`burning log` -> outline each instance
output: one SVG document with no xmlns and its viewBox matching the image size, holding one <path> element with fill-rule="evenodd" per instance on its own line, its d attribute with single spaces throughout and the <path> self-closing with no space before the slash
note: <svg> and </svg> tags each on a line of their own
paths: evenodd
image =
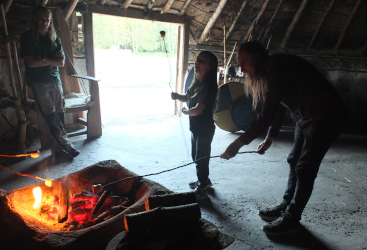
<svg viewBox="0 0 367 250">
<path fill-rule="evenodd" d="M 197 203 L 172 207 L 159 207 L 148 211 L 132 214 L 125 215 L 124 218 L 125 228 L 127 232 L 132 233 L 148 231 L 161 230 L 172 230 L 175 228 L 184 227 L 188 225 L 193 224 L 198 221 L 201 217 L 201 212 L 199 207 Z"/>
<path fill-rule="evenodd" d="M 104 191 L 103 193 L 96 204 L 96 205 L 92 213 L 92 215 L 95 215 L 103 204 L 104 202 L 110 194 L 111 192 L 110 188 L 109 190 Z"/>
<path fill-rule="evenodd" d="M 68 180 L 61 182 L 60 183 L 59 209 L 60 208 L 58 211 L 58 222 L 61 223 L 65 222 L 68 218 L 69 200 L 70 185 L 70 181 Z"/>
<path fill-rule="evenodd" d="M 151 196 L 146 198 L 145 205 L 146 210 L 148 211 L 155 208 L 162 206 L 163 207 L 168 207 L 184 205 L 194 203 L 196 203 L 196 198 L 194 192 L 188 192 L 184 193 L 174 193 L 161 195 L 157 195 Z"/>
</svg>

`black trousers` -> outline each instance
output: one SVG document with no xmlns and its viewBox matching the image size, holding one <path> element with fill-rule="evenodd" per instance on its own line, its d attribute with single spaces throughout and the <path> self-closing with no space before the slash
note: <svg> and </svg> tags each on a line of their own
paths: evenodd
<svg viewBox="0 0 367 250">
<path fill-rule="evenodd" d="M 290 168 L 287 187 L 283 197 L 283 203 L 287 205 L 287 212 L 291 214 L 295 219 L 299 220 L 301 219 L 301 215 L 312 193 L 315 180 L 321 163 L 326 153 L 343 128 L 344 120 L 332 120 L 328 121 L 311 122 L 300 128 L 300 121 L 297 121 L 294 136 L 294 142 L 292 150 L 287 159 Z"/>
<path fill-rule="evenodd" d="M 203 159 L 196 162 L 196 171 L 197 175 L 200 185 L 200 187 L 206 187 L 208 179 L 209 173 L 209 162 L 210 158 L 209 157 L 211 153 L 211 145 L 214 134 L 214 132 L 208 135 L 195 135 L 193 132 L 191 137 L 192 151 L 192 157 L 193 161 L 195 161 L 203 157 L 207 157 L 208 155 L 208 158 Z"/>
</svg>

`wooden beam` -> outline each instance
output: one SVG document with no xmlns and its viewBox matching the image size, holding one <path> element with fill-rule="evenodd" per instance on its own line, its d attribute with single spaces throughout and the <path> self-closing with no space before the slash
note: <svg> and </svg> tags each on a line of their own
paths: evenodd
<svg viewBox="0 0 367 250">
<path fill-rule="evenodd" d="M 225 43 L 226 39 L 226 33 L 225 24 L 223 27 L 223 36 L 224 36 L 223 40 L 224 42 L 223 47 L 224 51 L 223 58 L 223 64 L 226 65 L 226 41 Z M 224 71 L 226 69 L 225 67 Z"/>
<path fill-rule="evenodd" d="M 334 52 L 338 52 L 337 51 L 342 43 L 343 40 L 345 36 L 350 24 L 354 17 L 362 1 L 363 0 L 357 0 L 357 1 L 352 11 L 352 12 L 344 26 L 341 34 L 337 43 L 334 48 Z"/>
<path fill-rule="evenodd" d="M 247 0 L 244 0 L 239 10 L 230 27 L 225 37 L 225 40 L 228 39 L 229 36 L 233 30 L 241 14 L 247 3 Z M 225 43 L 224 39 L 221 44 L 222 45 L 224 45 L 224 41 Z"/>
<path fill-rule="evenodd" d="M 276 6 L 276 10 L 275 10 L 273 15 L 269 21 L 268 27 L 267 30 L 266 30 L 262 40 L 261 43 L 263 43 L 267 36 L 269 32 L 273 21 L 283 1 L 284 0 L 280 0 L 278 3 L 277 8 Z"/>
<path fill-rule="evenodd" d="M 122 7 L 125 9 L 127 9 L 133 0 L 126 0 Z"/>
<path fill-rule="evenodd" d="M 318 34 L 321 27 L 325 19 L 325 18 L 329 12 L 335 1 L 336 0 L 332 0 L 329 5 L 318 25 L 318 26 L 310 42 L 309 43 L 308 47 L 309 49 L 312 45 L 317 35 Z"/>
<path fill-rule="evenodd" d="M 250 35 L 251 34 L 255 24 L 255 22 L 256 24 L 264 12 L 270 0 L 265 0 L 257 16 L 253 22 L 252 23 L 243 40 L 243 41 L 247 41 Z"/>
<path fill-rule="evenodd" d="M 202 44 L 205 40 L 215 22 L 219 16 L 226 4 L 228 0 L 221 0 L 218 5 L 217 8 L 207 23 L 207 24 L 198 41 L 198 44 Z"/>
<path fill-rule="evenodd" d="M 300 17 L 308 2 L 308 0 L 303 0 L 293 19 L 290 25 L 287 30 L 283 40 L 280 46 L 280 48 L 284 49 L 285 48 L 292 33 L 295 27 L 298 22 Z"/>
<path fill-rule="evenodd" d="M 186 0 L 186 1 L 182 9 L 179 14 L 181 16 L 185 14 L 185 12 L 190 4 L 192 0 Z"/>
<path fill-rule="evenodd" d="M 13 1 L 14 0 L 6 0 L 4 4 L 3 3 L 4 7 L 4 14 L 6 15 Z"/>
<path fill-rule="evenodd" d="M 46 5 L 48 1 L 49 0 L 43 0 L 39 3 L 42 5 Z"/>
<path fill-rule="evenodd" d="M 65 21 L 67 21 L 71 15 L 74 10 L 76 5 L 77 5 L 78 1 L 79 0 L 69 0 L 66 10 L 64 11 Z"/>
<path fill-rule="evenodd" d="M 162 12 L 161 10 L 161 14 L 167 13 L 174 1 L 175 0 L 169 0 L 165 3 L 167 4 L 164 6 Z"/>
<path fill-rule="evenodd" d="M 146 14 L 143 10 L 137 9 L 131 9 L 127 10 L 123 8 L 119 8 L 108 6 L 102 5 L 88 4 L 88 11 L 94 13 L 110 15 L 125 17 L 131 18 L 144 19 L 145 19 Z M 150 17 L 155 21 L 174 23 L 181 24 L 185 24 L 186 17 L 174 15 L 172 14 L 168 14 L 162 15 L 159 13 L 155 12 L 151 12 Z"/>
</svg>

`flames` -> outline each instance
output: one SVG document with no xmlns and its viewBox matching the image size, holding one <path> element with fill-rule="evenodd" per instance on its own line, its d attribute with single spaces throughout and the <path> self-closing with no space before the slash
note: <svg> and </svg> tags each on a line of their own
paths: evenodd
<svg viewBox="0 0 367 250">
<path fill-rule="evenodd" d="M 33 188 L 33 194 L 35 198 L 35 204 L 34 202 L 33 208 L 35 209 L 40 205 L 42 197 L 42 191 L 40 187 L 37 187 Z"/>
</svg>

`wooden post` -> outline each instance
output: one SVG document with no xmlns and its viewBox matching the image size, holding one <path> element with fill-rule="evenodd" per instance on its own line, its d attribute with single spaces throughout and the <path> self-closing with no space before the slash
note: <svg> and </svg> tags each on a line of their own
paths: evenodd
<svg viewBox="0 0 367 250">
<path fill-rule="evenodd" d="M 88 119 L 87 136 L 89 138 L 93 138 L 97 137 L 102 136 L 102 128 L 101 117 L 100 104 L 99 89 L 98 82 L 90 81 L 90 90 L 91 98 L 94 103 L 90 108 L 87 118 Z M 84 42 L 86 58 L 87 72 L 88 76 L 95 77 L 94 50 L 93 31 L 93 12 L 88 12 L 83 14 L 84 26 L 84 31 L 85 37 Z"/>
<path fill-rule="evenodd" d="M 180 73 L 182 70 L 182 62 L 180 61 L 181 55 L 181 50 L 182 44 L 181 39 L 182 35 L 181 34 L 182 27 L 180 24 L 178 27 L 178 33 L 177 50 L 177 54 L 176 75 L 176 83 L 179 83 L 180 79 Z M 175 99 L 174 115 L 179 115 L 180 113 L 181 115 L 180 110 L 178 110 L 178 101 L 176 100 Z M 175 92 L 179 93 L 179 87 L 178 89 L 179 84 L 176 84 L 175 87 Z"/>
<path fill-rule="evenodd" d="M 168 0 L 163 8 L 163 11 L 162 9 L 161 14 L 167 13 L 174 1 L 175 0 Z"/>
<path fill-rule="evenodd" d="M 64 14 L 65 18 L 65 21 L 67 21 L 71 15 L 74 10 L 76 5 L 77 5 L 78 1 L 79 0 L 69 0 L 66 10 L 64 11 L 65 15 Z"/>
<path fill-rule="evenodd" d="M 308 47 L 309 49 L 312 45 L 321 27 L 321 26 L 323 23 L 325 19 L 325 18 L 329 12 L 335 1 L 336 0 L 332 0 L 329 5 L 322 18 L 319 23 L 317 28 L 310 42 L 309 43 Z"/>
<path fill-rule="evenodd" d="M 181 16 L 183 16 L 184 15 L 186 10 L 190 4 L 191 2 L 191 0 L 186 0 L 186 1 L 182 9 L 179 14 Z"/>
<path fill-rule="evenodd" d="M 207 23 L 207 24 L 198 41 L 198 44 L 202 44 L 205 40 L 215 22 L 219 16 L 226 4 L 228 0 L 221 0 L 218 5 L 217 8 Z"/>
<path fill-rule="evenodd" d="M 14 72 L 12 58 L 11 53 L 10 42 L 11 41 L 7 40 L 5 46 L 7 56 L 9 67 L 9 76 L 11 84 L 12 91 L 13 93 L 13 97 L 18 98 L 18 96 L 15 85 Z M 0 8 L 1 19 L 3 24 L 3 30 L 5 35 L 8 36 L 7 25 L 5 17 L 4 7 L 1 3 Z"/>
<path fill-rule="evenodd" d="M 224 41 L 223 46 L 224 51 L 223 58 L 223 64 L 225 67 L 226 63 L 226 33 L 225 24 L 223 27 L 223 43 Z M 226 70 L 226 68 L 223 69 Z"/>
<path fill-rule="evenodd" d="M 363 0 L 357 0 L 357 1 L 353 9 L 351 14 L 346 22 L 344 26 L 341 34 L 337 42 L 337 43 L 334 48 L 334 52 L 337 53 L 337 51 L 342 43 L 343 40 L 345 36 L 350 24 L 354 17 L 362 1 Z"/>
<path fill-rule="evenodd" d="M 6 15 L 13 1 L 14 0 L 6 0 L 4 4 L 4 14 Z"/>
<path fill-rule="evenodd" d="M 243 40 L 243 41 L 247 41 L 250 35 L 251 34 L 255 24 L 255 22 L 256 24 L 264 12 L 270 0 L 265 0 L 257 16 L 252 23 Z"/>
<path fill-rule="evenodd" d="M 229 36 L 233 30 L 241 14 L 247 3 L 247 0 L 244 0 L 239 10 L 230 27 L 227 33 L 225 38 L 222 42 L 221 45 L 223 45 L 225 40 L 228 39 Z"/>
<path fill-rule="evenodd" d="M 283 1 L 284 0 L 280 0 L 273 15 L 270 20 L 268 26 L 267 30 L 266 30 L 262 40 L 261 42 L 263 43 L 267 36 L 269 31 L 270 31 L 271 25 L 281 5 Z"/>
<path fill-rule="evenodd" d="M 73 42 L 78 42 L 79 40 L 78 34 L 79 36 L 78 27 L 78 19 L 74 10 L 69 19 L 69 25 L 71 32 L 71 38 Z"/>
<path fill-rule="evenodd" d="M 280 48 L 284 49 L 286 46 L 291 35 L 291 34 L 299 20 L 300 17 L 308 2 L 308 0 L 303 0 L 300 7 L 299 8 L 296 13 L 290 25 L 287 30 L 283 40 L 280 46 Z"/>
<path fill-rule="evenodd" d="M 21 98 L 19 98 L 23 101 L 27 101 L 24 98 L 23 94 L 22 96 L 24 85 L 22 80 L 22 76 L 19 64 L 16 42 L 14 40 L 13 42 L 13 48 L 15 61 L 16 67 L 18 78 L 18 90 L 20 94 Z"/>
</svg>

